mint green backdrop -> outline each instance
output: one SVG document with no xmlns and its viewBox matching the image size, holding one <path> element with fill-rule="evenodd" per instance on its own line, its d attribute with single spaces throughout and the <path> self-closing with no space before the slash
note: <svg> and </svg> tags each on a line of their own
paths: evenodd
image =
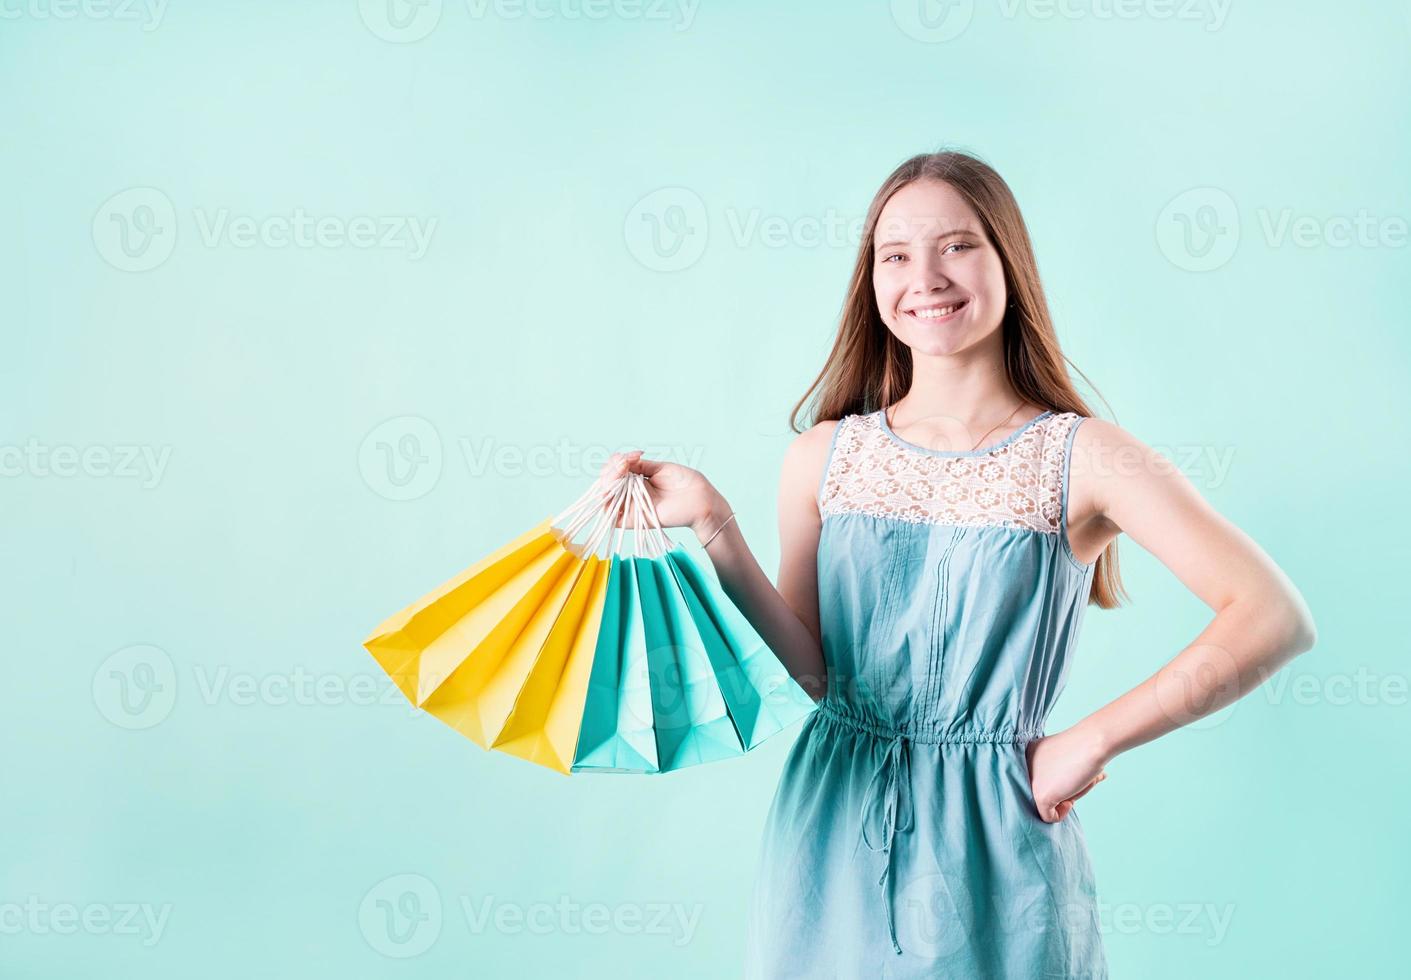
<svg viewBox="0 0 1411 980">
<path fill-rule="evenodd" d="M 575 498 L 610 450 L 633 446 L 700 467 L 725 492 L 765 569 L 778 568 L 774 502 L 788 410 L 822 365 L 854 255 L 853 225 L 883 177 L 910 153 L 951 146 L 979 153 L 1007 177 L 1024 208 L 1066 352 L 1098 389 L 1095 409 L 1171 455 L 1215 506 L 1262 544 L 1304 591 L 1320 627 L 1319 645 L 1237 706 L 1121 757 L 1080 806 L 1098 878 L 1108 956 L 1117 978 L 1392 976 L 1404 922 L 1408 845 L 1406 522 L 1411 11 L 1405 3 L 1020 3 L 646 4 L 574 2 L 114 3 L 8 0 L 0 24 L 0 323 L 0 513 L 6 640 L 0 691 L 6 799 L 0 843 L 0 973 L 7 977 L 735 976 L 759 831 L 795 727 L 748 756 L 658 778 L 564 777 L 478 747 L 403 704 L 358 643 L 379 620 Z M 1128 608 L 1089 612 L 1070 684 L 1048 729 L 1055 732 L 1145 678 L 1194 637 L 1212 615 L 1156 561 L 1123 539 Z"/>
</svg>

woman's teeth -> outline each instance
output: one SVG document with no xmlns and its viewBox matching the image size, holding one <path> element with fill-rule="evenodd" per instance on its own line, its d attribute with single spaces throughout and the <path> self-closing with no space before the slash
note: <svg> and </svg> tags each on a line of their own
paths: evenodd
<svg viewBox="0 0 1411 980">
<path fill-rule="evenodd" d="M 964 305 L 964 300 L 962 302 L 948 306 L 936 308 L 913 310 L 912 315 L 918 318 L 925 319 L 934 319 L 948 315 L 959 309 Z"/>
</svg>

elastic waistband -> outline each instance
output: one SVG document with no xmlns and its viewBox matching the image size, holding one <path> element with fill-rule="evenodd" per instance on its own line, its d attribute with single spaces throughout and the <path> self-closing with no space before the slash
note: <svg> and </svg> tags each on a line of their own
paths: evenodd
<svg viewBox="0 0 1411 980">
<path fill-rule="evenodd" d="M 898 726 L 867 716 L 846 703 L 825 697 L 817 703 L 817 712 L 824 717 L 852 729 L 887 741 L 902 740 L 923 744 L 972 743 L 1024 744 L 1044 736 L 1042 730 L 1005 727 L 993 729 L 953 729 L 934 724 L 918 724 L 908 723 Z"/>
</svg>

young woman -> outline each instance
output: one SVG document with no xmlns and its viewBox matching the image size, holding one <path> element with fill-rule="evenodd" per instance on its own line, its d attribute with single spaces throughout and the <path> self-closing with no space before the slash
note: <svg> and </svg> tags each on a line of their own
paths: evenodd
<svg viewBox="0 0 1411 980">
<path fill-rule="evenodd" d="M 1024 222 L 1010 189 L 992 168 L 966 154 L 940 153 L 912 157 L 887 178 L 872 202 L 834 348 L 792 419 L 812 394 L 812 422 L 785 454 L 778 502 L 782 555 L 777 589 L 760 569 L 725 498 L 698 471 L 632 453 L 613 457 L 604 473 L 630 468 L 646 475 L 663 524 L 694 528 L 728 593 L 817 704 L 791 750 L 765 828 L 748 945 L 749 975 L 764 977 L 1098 978 L 1107 976 L 1092 870 L 1075 802 L 1099 783 L 1110 759 L 1239 698 L 1315 640 L 1315 627 L 1301 595 L 1257 545 L 1208 506 L 1184 475 L 1124 429 L 1092 415 L 1065 371 Z M 1086 606 L 1117 606 L 1116 536 L 1123 531 L 1165 565 L 1216 614 L 1191 644 L 1145 682 L 1061 732 L 1044 734 L 1044 723 L 1062 689 Z"/>
</svg>

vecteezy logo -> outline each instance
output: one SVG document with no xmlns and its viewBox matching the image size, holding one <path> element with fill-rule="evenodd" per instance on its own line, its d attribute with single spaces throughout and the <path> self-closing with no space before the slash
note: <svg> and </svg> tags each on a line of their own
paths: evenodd
<svg viewBox="0 0 1411 980">
<path fill-rule="evenodd" d="M 434 883 L 419 874 L 399 874 L 385 879 L 372 887 L 363 898 L 358 913 L 360 931 L 368 945 L 378 953 L 391 958 L 408 958 L 420 955 L 432 946 L 439 937 L 443 918 L 441 898 Z"/>
<path fill-rule="evenodd" d="M 1222 189 L 1211 187 L 1201 187 L 1188 190 L 1176 196 L 1163 209 L 1156 221 L 1156 235 L 1158 246 L 1167 259 L 1181 269 L 1194 272 L 1210 271 L 1224 265 L 1234 254 L 1239 241 L 1240 229 L 1238 210 L 1234 199 Z"/>
<path fill-rule="evenodd" d="M 927 43 L 940 43 L 956 39 L 967 29 L 973 18 L 974 10 L 974 0 L 891 0 L 891 16 L 903 33 L 916 40 Z"/>
<path fill-rule="evenodd" d="M 898 942 L 907 953 L 936 960 L 964 946 L 971 931 L 963 913 L 969 910 L 970 892 L 960 876 L 950 876 L 937 872 L 917 876 L 907 881 L 897 883 L 900 887 L 894 899 L 894 915 Z"/>
<path fill-rule="evenodd" d="M 129 730 L 148 729 L 158 724 L 170 714 L 175 701 L 177 685 L 175 667 L 170 657 L 163 649 L 150 645 L 141 644 L 125 647 L 109 655 L 97 668 L 92 679 L 92 691 L 95 705 L 100 713 L 113 724 Z"/>
<path fill-rule="evenodd" d="M 1167 681 L 1156 689 L 1156 699 L 1163 712 L 1180 726 L 1195 729 L 1209 729 L 1224 724 L 1233 715 L 1239 704 L 1238 679 L 1240 675 L 1238 663 L 1228 650 L 1215 644 L 1195 644 L 1188 650 L 1196 663 L 1167 669 Z"/>
<path fill-rule="evenodd" d="M 125 190 L 113 195 L 99 208 L 93 219 L 92 236 L 99 255 L 114 268 L 128 272 L 145 272 L 160 266 L 172 254 L 177 236 L 176 212 L 173 203 L 162 191 L 147 186 Z"/>
<path fill-rule="evenodd" d="M 624 237 L 629 253 L 646 268 L 660 272 L 680 271 L 693 265 L 705 251 L 708 238 L 709 222 L 705 204 L 696 193 L 686 188 L 672 187 L 658 189 L 639 200 L 629 212 L 624 223 Z"/>
<path fill-rule="evenodd" d="M 442 0 L 359 0 L 359 12 L 364 24 L 375 36 L 393 43 L 409 43 L 423 39 L 438 25 L 442 10 Z"/>
<path fill-rule="evenodd" d="M 365 483 L 376 493 L 390 500 L 403 501 L 416 499 L 428 493 L 437 484 L 442 468 L 442 444 L 437 430 L 428 420 L 415 416 L 402 416 L 385 421 L 372 429 L 363 440 L 359 453 L 359 467 Z"/>
</svg>

